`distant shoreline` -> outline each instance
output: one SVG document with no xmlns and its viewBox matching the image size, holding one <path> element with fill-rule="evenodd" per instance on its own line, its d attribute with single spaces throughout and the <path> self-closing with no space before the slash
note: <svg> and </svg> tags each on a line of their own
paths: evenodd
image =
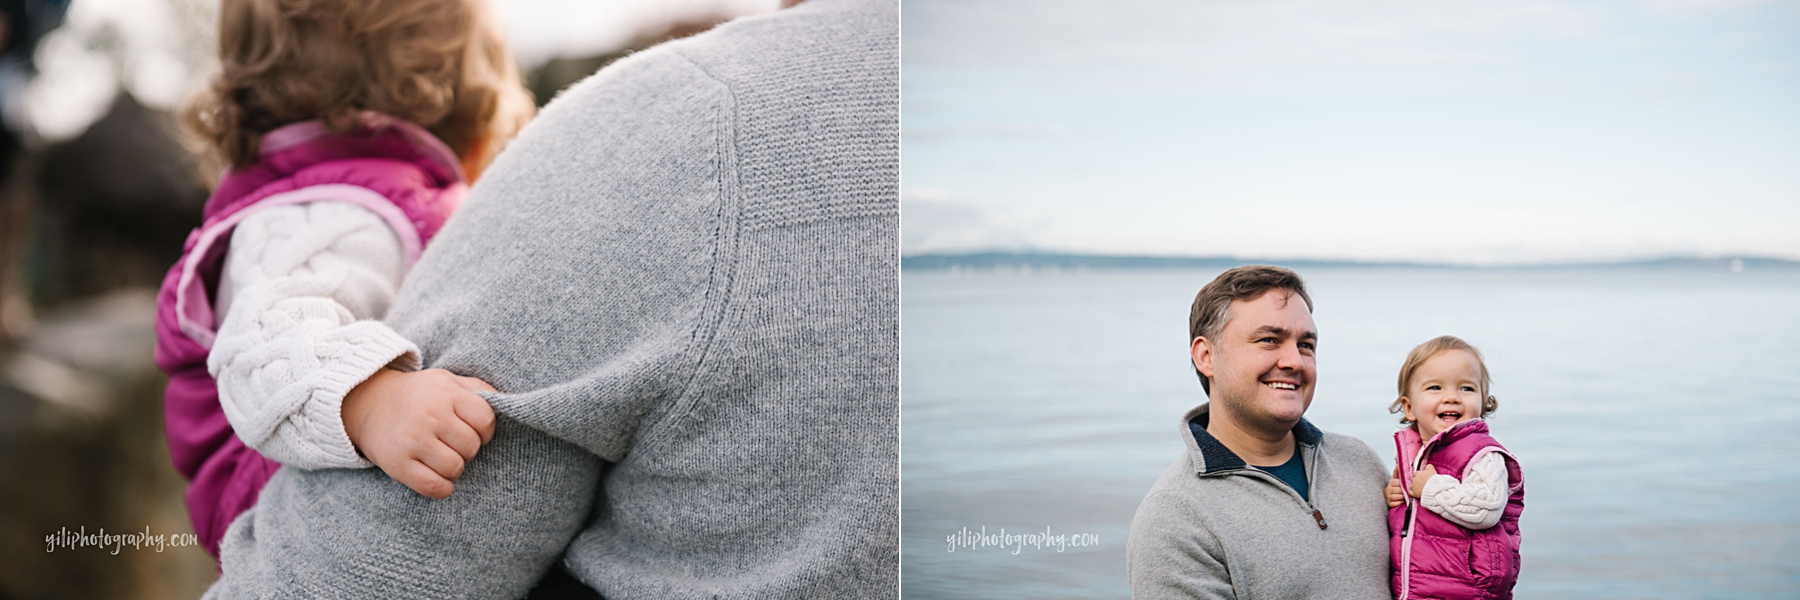
<svg viewBox="0 0 1800 600">
<path fill-rule="evenodd" d="M 1251 264 L 1272 264 L 1297 269 L 1338 268 L 1454 269 L 1463 270 L 1521 270 L 1610 269 L 1710 271 L 1736 272 L 1773 270 L 1800 271 L 1800 261 L 1748 256 L 1707 258 L 1693 257 L 1674 257 L 1633 261 L 1546 263 L 1489 266 L 1445 263 L 1300 259 L 1258 259 L 1222 256 L 1206 257 L 1182 256 L 1112 255 L 1030 252 L 980 252 L 953 254 L 924 254 L 902 257 L 902 269 L 906 271 L 987 271 L 1008 270 L 1068 272 L 1128 270 L 1163 270 L 1224 269 Z"/>
</svg>

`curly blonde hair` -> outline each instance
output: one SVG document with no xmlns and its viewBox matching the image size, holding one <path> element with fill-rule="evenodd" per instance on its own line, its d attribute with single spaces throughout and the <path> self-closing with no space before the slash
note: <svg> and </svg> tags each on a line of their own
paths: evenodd
<svg viewBox="0 0 1800 600">
<path fill-rule="evenodd" d="M 1400 421 L 1401 425 L 1412 425 L 1414 421 L 1406 418 L 1404 414 L 1404 398 L 1408 392 L 1408 386 L 1413 375 L 1422 364 L 1438 354 L 1450 350 L 1460 350 L 1468 352 L 1475 357 L 1479 370 L 1478 393 L 1481 398 L 1481 417 L 1485 419 L 1497 410 L 1498 402 L 1496 397 L 1490 394 L 1491 382 L 1489 371 L 1479 350 L 1465 341 L 1454 336 L 1444 335 L 1429 340 L 1415 347 L 1406 357 L 1398 377 L 1398 397 L 1389 405 L 1389 413 L 1401 414 Z"/>
<path fill-rule="evenodd" d="M 360 112 L 374 111 L 417 124 L 434 134 L 459 156 L 472 179 L 536 111 L 486 0 L 224 0 L 220 6 L 219 41 L 220 73 L 188 102 L 181 115 L 182 125 L 199 140 L 205 153 L 225 167 L 255 163 L 261 137 L 276 127 L 317 118 L 335 133 L 348 133 L 357 126 Z"/>
</svg>

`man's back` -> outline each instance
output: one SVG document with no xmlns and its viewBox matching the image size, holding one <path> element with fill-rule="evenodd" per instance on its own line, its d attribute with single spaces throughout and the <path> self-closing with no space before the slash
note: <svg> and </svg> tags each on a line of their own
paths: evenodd
<svg viewBox="0 0 1800 600">
<path fill-rule="evenodd" d="M 629 58 L 560 96 L 503 154 L 417 267 L 389 318 L 396 329 L 421 345 L 428 365 L 486 379 L 504 393 L 492 400 L 502 419 L 495 439 L 469 466 L 450 499 L 430 502 L 369 471 L 281 472 L 225 542 L 225 576 L 214 595 L 290 590 L 299 595 L 518 596 L 563 552 L 567 570 L 608 597 L 891 597 L 897 584 L 897 14 L 893 3 L 815 0 L 779 14 L 747 20 Z"/>
</svg>

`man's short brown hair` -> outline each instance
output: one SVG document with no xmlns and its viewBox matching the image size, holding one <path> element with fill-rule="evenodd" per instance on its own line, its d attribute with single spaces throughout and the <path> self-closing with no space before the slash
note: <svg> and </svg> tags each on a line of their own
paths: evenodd
<svg viewBox="0 0 1800 600">
<path fill-rule="evenodd" d="M 1285 289 L 1300 297 L 1306 303 L 1309 313 L 1314 308 L 1300 276 L 1292 270 L 1270 265 L 1250 265 L 1230 269 L 1219 275 L 1198 292 L 1190 310 L 1188 339 L 1190 348 L 1194 339 L 1204 337 L 1210 344 L 1214 342 L 1228 319 L 1227 310 L 1233 300 L 1251 301 L 1272 290 Z M 1210 395 L 1210 379 L 1195 367 L 1204 391 Z"/>
</svg>

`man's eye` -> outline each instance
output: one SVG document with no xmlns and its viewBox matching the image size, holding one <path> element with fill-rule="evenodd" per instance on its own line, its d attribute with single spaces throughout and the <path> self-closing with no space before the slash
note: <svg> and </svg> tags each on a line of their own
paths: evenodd
<svg viewBox="0 0 1800 600">
<path fill-rule="evenodd" d="M 1257 343 L 1275 343 L 1276 339 L 1272 337 L 1265 337 L 1257 340 Z"/>
<path fill-rule="evenodd" d="M 1315 345 L 1311 343 L 1307 342 L 1301 342 L 1298 347 L 1308 350 L 1315 350 Z"/>
</svg>

